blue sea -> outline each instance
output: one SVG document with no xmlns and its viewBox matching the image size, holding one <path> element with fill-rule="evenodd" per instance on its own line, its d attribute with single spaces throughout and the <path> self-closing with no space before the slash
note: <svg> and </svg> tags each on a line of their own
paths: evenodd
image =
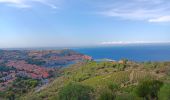
<svg viewBox="0 0 170 100">
<path fill-rule="evenodd" d="M 148 44 L 146 45 L 132 45 L 110 46 L 104 46 L 92 47 L 76 48 L 72 49 L 75 50 L 79 52 L 93 57 L 93 59 L 110 59 L 118 61 L 119 60 L 123 58 L 126 58 L 130 60 L 142 62 L 145 61 L 170 61 L 170 44 Z"/>
</svg>

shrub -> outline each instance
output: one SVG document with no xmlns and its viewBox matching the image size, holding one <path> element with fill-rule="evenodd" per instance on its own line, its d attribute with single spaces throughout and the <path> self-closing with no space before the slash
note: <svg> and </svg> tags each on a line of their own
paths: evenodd
<svg viewBox="0 0 170 100">
<path fill-rule="evenodd" d="M 122 93 L 124 94 L 117 95 L 115 99 L 116 100 L 144 100 L 132 94 Z"/>
<path fill-rule="evenodd" d="M 114 92 L 118 90 L 119 88 L 119 86 L 118 85 L 114 83 L 110 83 L 108 86 L 109 89 Z"/>
<path fill-rule="evenodd" d="M 90 78 L 91 74 L 87 73 L 80 73 L 76 74 L 73 78 L 74 81 L 79 82 L 83 81 L 89 78 Z"/>
<path fill-rule="evenodd" d="M 123 70 L 127 67 L 123 64 L 117 64 L 116 67 L 119 71 L 125 71 Z"/>
<path fill-rule="evenodd" d="M 166 84 L 160 89 L 159 96 L 159 100 L 170 100 L 170 84 Z"/>
<path fill-rule="evenodd" d="M 8 100 L 15 100 L 15 93 L 11 91 L 8 91 L 6 94 L 6 98 L 8 98 Z"/>
<path fill-rule="evenodd" d="M 90 100 L 91 98 L 90 92 L 91 93 L 93 91 L 91 87 L 82 85 L 77 83 L 69 83 L 69 84 L 63 87 L 59 92 L 59 100 Z"/>
<path fill-rule="evenodd" d="M 100 95 L 99 100 L 114 100 L 115 99 L 115 95 L 112 91 L 108 90 L 103 90 L 105 91 L 102 91 Z"/>
<path fill-rule="evenodd" d="M 147 68 L 152 68 L 150 69 L 155 68 L 159 67 L 158 63 L 152 62 L 144 62 L 144 67 Z"/>
<path fill-rule="evenodd" d="M 157 80 L 146 80 L 140 83 L 139 84 L 136 89 L 136 91 L 135 91 L 138 96 L 141 97 L 145 98 L 147 100 L 149 99 L 150 100 L 159 98 L 158 97 L 158 93 L 160 89 L 160 87 L 161 87 L 163 83 Z"/>
</svg>

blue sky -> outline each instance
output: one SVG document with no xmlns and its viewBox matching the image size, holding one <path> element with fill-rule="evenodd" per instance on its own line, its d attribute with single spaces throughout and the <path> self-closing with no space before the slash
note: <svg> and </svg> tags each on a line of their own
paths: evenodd
<svg viewBox="0 0 170 100">
<path fill-rule="evenodd" d="M 0 48 L 26 47 L 54 47 L 87 46 L 100 45 L 120 43 L 132 43 L 169 42 L 170 40 L 170 0 L 0 0 Z"/>
</svg>

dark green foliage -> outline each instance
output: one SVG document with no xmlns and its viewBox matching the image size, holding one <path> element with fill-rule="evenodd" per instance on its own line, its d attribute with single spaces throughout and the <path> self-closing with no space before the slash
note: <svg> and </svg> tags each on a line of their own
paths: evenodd
<svg viewBox="0 0 170 100">
<path fill-rule="evenodd" d="M 123 94 L 117 95 L 115 100 L 144 100 L 132 94 L 129 94 L 125 93 Z"/>
<path fill-rule="evenodd" d="M 80 82 L 85 80 L 89 78 L 90 78 L 91 74 L 87 73 L 82 73 L 78 75 L 76 76 L 78 77 L 74 77 L 73 80 L 77 82 Z"/>
<path fill-rule="evenodd" d="M 159 100 L 170 100 L 170 84 L 166 84 L 160 89 L 159 96 Z"/>
<path fill-rule="evenodd" d="M 115 95 L 112 91 L 105 89 L 107 90 L 103 90 L 100 95 L 99 100 L 114 100 L 115 99 Z"/>
<path fill-rule="evenodd" d="M 15 68 L 13 67 L 8 67 L 4 65 L 1 66 L 0 64 L 0 72 L 7 72 L 11 70 L 15 70 Z"/>
<path fill-rule="evenodd" d="M 116 64 L 116 68 L 120 71 L 122 71 L 126 68 L 125 64 Z"/>
<path fill-rule="evenodd" d="M 108 87 L 112 92 L 116 92 L 119 88 L 119 86 L 118 85 L 114 83 L 110 83 L 108 86 Z"/>
<path fill-rule="evenodd" d="M 119 87 L 117 84 L 110 82 L 112 83 L 108 83 L 108 87 L 104 89 L 102 89 L 99 97 L 99 100 L 114 100 L 116 96 L 116 92 L 118 91 Z"/>
<path fill-rule="evenodd" d="M 163 83 L 157 80 L 146 80 L 140 83 L 139 84 L 136 89 L 136 94 L 140 97 L 142 97 L 146 99 L 146 100 L 157 99 L 158 97 L 158 93 L 160 89 L 163 84 Z"/>
<path fill-rule="evenodd" d="M 32 64 L 39 65 L 39 66 L 45 64 L 46 62 L 39 59 L 33 59 L 30 58 L 25 60 L 28 64 Z"/>
<path fill-rule="evenodd" d="M 20 88 L 26 88 L 27 89 L 36 87 L 38 85 L 38 81 L 33 79 L 31 79 L 27 78 L 29 79 L 25 78 L 27 79 L 22 78 L 18 78 L 13 82 L 13 86 Z"/>
<path fill-rule="evenodd" d="M 114 65 L 112 62 L 100 62 L 99 61 L 98 66 L 100 66 L 99 69 L 102 69 L 108 67 L 106 68 L 111 67 L 115 67 L 115 63 Z"/>
<path fill-rule="evenodd" d="M 76 83 L 69 83 L 69 84 L 63 87 L 59 92 L 59 100 L 90 100 L 91 98 L 90 93 L 93 91 L 92 88 L 88 87 L 90 86 L 86 86 Z"/>
<path fill-rule="evenodd" d="M 0 90 L 0 97 L 4 97 L 3 98 L 5 97 L 5 92 L 1 92 Z"/>
<path fill-rule="evenodd" d="M 5 93 L 7 94 L 5 95 L 8 100 L 15 100 L 15 93 L 13 91 L 9 91 Z"/>
<path fill-rule="evenodd" d="M 35 88 L 38 84 L 38 80 L 31 79 L 27 78 L 17 78 L 12 84 L 6 91 L 0 93 L 0 97 L 5 98 L 9 100 L 16 100 L 16 98 L 17 98 L 25 93 L 29 92 L 31 89 Z"/>
<path fill-rule="evenodd" d="M 11 88 L 10 86 L 9 88 L 6 92 L 6 98 L 15 98 L 17 96 L 24 95 L 22 94 L 26 93 L 38 85 L 38 81 L 33 79 L 23 78 L 17 78 L 12 84 Z M 14 99 L 9 99 L 12 100 Z"/>
</svg>

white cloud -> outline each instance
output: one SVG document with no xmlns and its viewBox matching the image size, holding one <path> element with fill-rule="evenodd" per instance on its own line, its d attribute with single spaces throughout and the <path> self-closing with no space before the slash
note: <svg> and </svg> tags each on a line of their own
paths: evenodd
<svg viewBox="0 0 170 100">
<path fill-rule="evenodd" d="M 24 1 L 22 0 L 0 0 L 1 3 L 11 3 L 20 4 Z"/>
<path fill-rule="evenodd" d="M 107 0 L 110 2 L 104 2 L 103 0 L 103 6 L 98 6 L 98 9 L 100 9 L 99 14 L 105 15 L 106 16 L 115 17 L 128 20 L 144 20 L 150 22 L 170 22 L 169 19 L 170 21 L 170 0 L 119 0 L 115 1 L 111 0 Z"/>
<path fill-rule="evenodd" d="M 0 0 L 0 3 L 4 4 L 8 6 L 20 8 L 28 8 L 33 7 L 31 6 L 35 3 L 38 4 L 42 4 L 50 7 L 54 9 L 58 8 L 57 3 L 60 1 L 58 0 Z"/>
<path fill-rule="evenodd" d="M 151 19 L 150 18 L 149 22 L 170 22 L 170 16 L 162 16 L 162 17 Z"/>
<path fill-rule="evenodd" d="M 105 45 L 120 45 L 133 44 L 152 44 L 165 43 L 170 43 L 170 41 L 113 41 L 109 42 L 103 42 L 100 44 Z"/>
<path fill-rule="evenodd" d="M 132 10 L 130 9 L 125 10 L 115 9 L 111 9 L 113 10 L 102 12 L 100 13 L 107 16 L 115 17 L 119 17 L 124 19 L 137 20 L 144 20 L 154 17 L 159 16 L 156 14 L 154 14 L 158 11 L 156 10 L 151 10 L 137 9 Z"/>
</svg>

